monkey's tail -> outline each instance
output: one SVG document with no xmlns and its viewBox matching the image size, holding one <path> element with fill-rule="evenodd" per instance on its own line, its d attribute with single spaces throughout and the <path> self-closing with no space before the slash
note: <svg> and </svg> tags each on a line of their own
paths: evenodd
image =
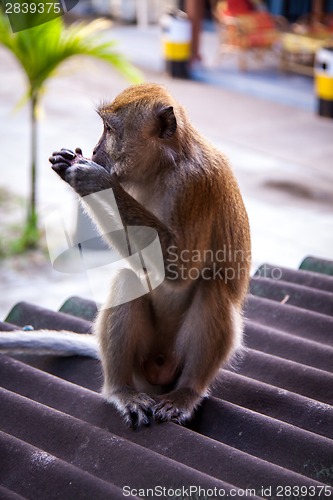
<svg viewBox="0 0 333 500">
<path fill-rule="evenodd" d="M 48 354 L 62 356 L 69 356 L 80 355 L 96 359 L 100 359 L 99 351 L 97 341 L 95 336 L 91 334 L 82 334 L 66 331 L 39 330 L 31 331 L 16 330 L 18 331 L 0 332 L 0 353 L 17 354 Z"/>
</svg>

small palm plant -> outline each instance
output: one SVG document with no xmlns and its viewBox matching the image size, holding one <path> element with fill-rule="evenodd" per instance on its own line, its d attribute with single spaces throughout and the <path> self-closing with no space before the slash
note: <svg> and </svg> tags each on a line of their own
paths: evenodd
<svg viewBox="0 0 333 500">
<path fill-rule="evenodd" d="M 134 83 L 139 83 L 142 79 L 140 72 L 115 50 L 115 41 L 104 41 L 100 32 L 106 25 L 107 21 L 99 19 L 87 24 L 82 22 L 66 27 L 61 17 L 32 28 L 13 33 L 7 18 L 2 12 L 0 7 L 0 43 L 10 50 L 20 64 L 26 75 L 28 87 L 23 100 L 30 100 L 31 114 L 31 183 L 27 219 L 20 243 L 21 250 L 36 247 L 39 241 L 38 220 L 36 201 L 37 147 L 37 111 L 40 103 L 41 97 L 45 91 L 48 80 L 55 75 L 58 68 L 64 61 L 74 56 L 90 56 L 110 64 L 128 80 Z"/>
</svg>

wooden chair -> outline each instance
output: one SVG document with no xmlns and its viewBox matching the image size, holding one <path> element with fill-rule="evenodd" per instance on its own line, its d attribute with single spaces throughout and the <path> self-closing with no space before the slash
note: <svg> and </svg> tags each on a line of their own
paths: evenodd
<svg viewBox="0 0 333 500">
<path fill-rule="evenodd" d="M 217 24 L 219 40 L 219 57 L 224 54 L 237 51 L 239 55 L 239 68 L 243 71 L 247 69 L 247 55 L 251 53 L 261 58 L 265 52 L 270 51 L 279 40 L 280 34 L 275 18 L 263 9 L 263 4 L 258 0 L 218 0 L 213 3 L 213 13 Z"/>
</svg>

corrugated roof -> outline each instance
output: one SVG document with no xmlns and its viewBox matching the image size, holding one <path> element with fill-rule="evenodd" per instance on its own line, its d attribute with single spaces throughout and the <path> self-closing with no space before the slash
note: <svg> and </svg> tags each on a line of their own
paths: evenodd
<svg viewBox="0 0 333 500">
<path fill-rule="evenodd" d="M 324 486 L 333 484 L 333 336 L 333 262 L 308 257 L 301 265 L 302 270 L 291 270 L 265 264 L 259 269 L 252 281 L 245 312 L 247 353 L 235 369 L 223 369 L 209 399 L 205 400 L 189 425 L 184 427 L 172 423 L 156 424 L 133 431 L 127 428 L 114 408 L 103 401 L 98 392 L 103 378 L 99 361 L 81 357 L 62 358 L 53 356 L 0 356 L 1 407 L 0 412 L 0 498 L 63 499 L 83 498 L 106 499 L 124 498 L 122 488 L 136 496 L 148 495 L 147 488 L 166 487 L 164 498 L 171 498 L 174 489 L 186 488 L 175 492 L 175 498 L 203 498 L 205 493 L 212 498 L 219 498 L 218 490 L 229 492 L 235 498 L 245 498 L 238 489 L 250 489 L 247 498 L 263 497 L 268 498 L 297 498 L 297 489 L 289 491 L 288 487 L 301 486 L 300 498 L 327 498 L 333 491 L 324 490 Z M 59 313 L 23 302 L 16 305 L 0 328 L 6 330 L 31 323 L 35 328 L 66 329 L 89 334 L 96 307 L 94 303 L 75 297 L 66 301 Z M 159 489 L 149 493 L 151 498 L 159 498 Z"/>
</svg>

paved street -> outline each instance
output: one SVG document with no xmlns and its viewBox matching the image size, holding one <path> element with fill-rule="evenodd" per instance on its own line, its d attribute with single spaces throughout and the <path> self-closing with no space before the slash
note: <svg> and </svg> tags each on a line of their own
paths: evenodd
<svg viewBox="0 0 333 500">
<path fill-rule="evenodd" d="M 159 46 L 159 34 L 156 28 L 141 31 L 133 27 L 117 27 L 107 35 L 118 38 L 120 48 L 144 70 L 146 79 L 165 84 L 179 101 L 185 105 L 194 124 L 209 140 L 221 148 L 231 160 L 242 190 L 249 213 L 252 231 L 254 268 L 264 262 L 293 267 L 297 267 L 304 256 L 311 254 L 325 258 L 333 258 L 333 120 L 318 118 L 309 106 L 293 106 L 290 98 L 284 100 L 282 95 L 274 102 L 270 99 L 251 95 L 218 85 L 193 81 L 173 80 L 164 75 Z M 52 81 L 44 98 L 40 125 L 39 160 L 39 205 L 42 216 L 71 199 L 72 195 L 50 168 L 48 161 L 49 154 L 58 148 L 81 146 L 85 155 L 89 156 L 101 132 L 101 122 L 94 109 L 101 100 L 111 99 L 128 84 L 106 65 L 88 60 L 77 59 L 64 66 L 60 76 Z M 0 137 L 3 161 L 0 185 L 25 197 L 28 192 L 29 140 L 29 118 L 28 107 L 13 113 L 14 106 L 22 95 L 24 80 L 20 69 L 9 53 L 0 48 Z M 84 275 L 61 274 L 53 270 L 47 260 L 31 257 L 27 260 L 20 258 L 0 263 L 0 317 L 4 315 L 15 302 L 25 300 L 56 309 L 69 296 L 73 294 L 89 297 L 90 292 Z M 213 55 L 214 38 L 210 35 L 204 42 L 204 54 Z M 302 103 L 306 98 L 306 85 L 302 91 Z M 4 223 L 4 214 L 0 214 L 0 223 Z"/>
</svg>

